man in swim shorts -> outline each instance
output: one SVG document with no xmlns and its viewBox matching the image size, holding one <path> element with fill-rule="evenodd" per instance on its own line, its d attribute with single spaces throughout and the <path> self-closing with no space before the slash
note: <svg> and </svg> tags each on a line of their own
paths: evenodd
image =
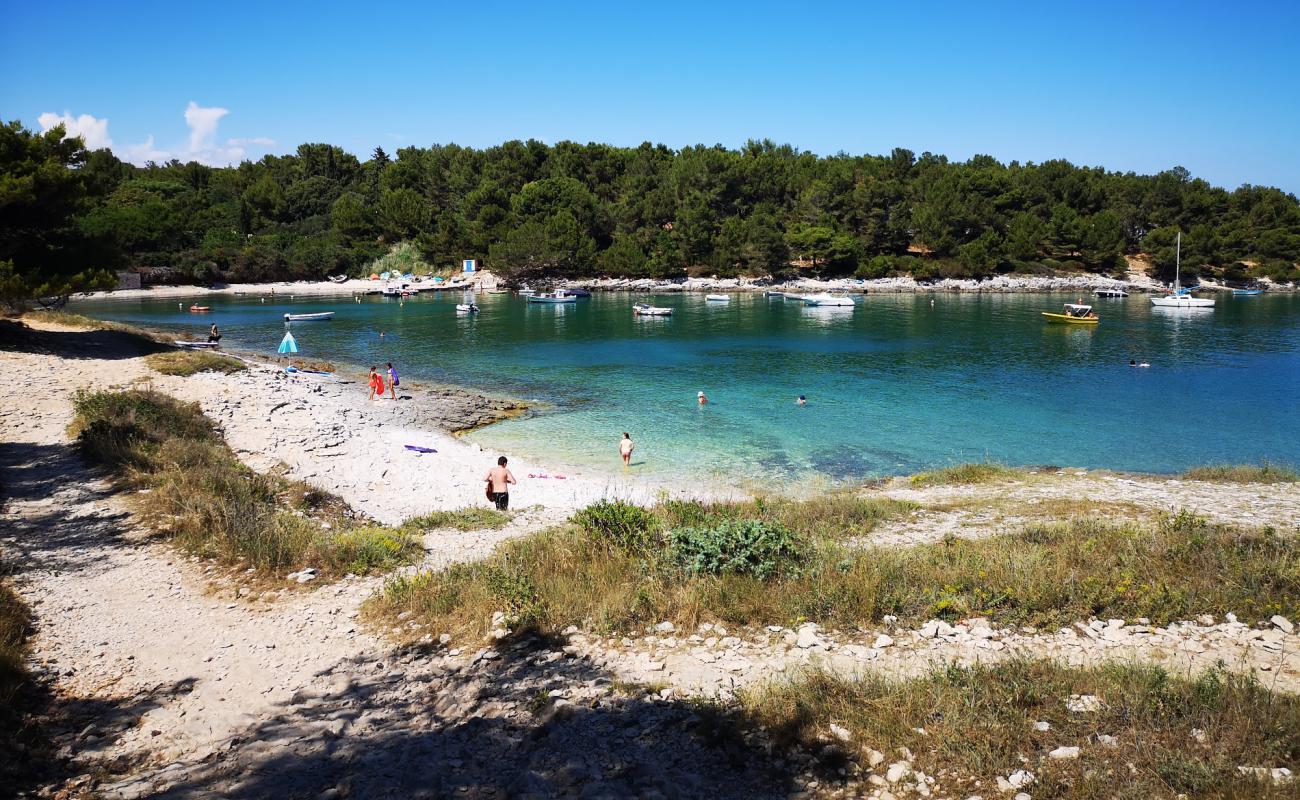
<svg viewBox="0 0 1300 800">
<path fill-rule="evenodd" d="M 489 499 L 493 501 L 497 510 L 504 511 L 508 510 L 509 500 L 509 485 L 518 483 L 507 467 L 508 460 L 504 455 L 497 459 L 497 466 L 489 470 L 485 478 L 488 485 Z"/>
</svg>

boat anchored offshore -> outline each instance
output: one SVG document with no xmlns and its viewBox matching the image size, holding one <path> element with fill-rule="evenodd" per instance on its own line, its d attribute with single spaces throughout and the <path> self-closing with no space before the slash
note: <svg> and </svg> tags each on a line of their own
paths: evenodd
<svg viewBox="0 0 1300 800">
<path fill-rule="evenodd" d="M 710 294 L 706 296 L 706 302 L 723 303 L 729 303 L 731 299 L 729 295 L 721 294 Z"/>
<path fill-rule="evenodd" d="M 330 320 L 336 312 L 331 311 L 327 312 L 323 312 L 296 314 L 284 313 L 284 318 L 286 322 L 299 321 L 311 321 Z"/>
<path fill-rule="evenodd" d="M 531 303 L 546 304 L 576 303 L 578 297 L 560 293 L 554 294 L 536 294 L 527 296 L 527 302 Z"/>
<path fill-rule="evenodd" d="M 1176 238 L 1176 269 L 1175 280 L 1171 294 L 1163 297 L 1152 297 L 1151 302 L 1154 306 L 1170 308 L 1199 308 L 1212 307 L 1215 301 L 1213 299 L 1192 297 L 1189 293 L 1190 289 L 1183 289 L 1180 284 L 1181 236 L 1181 231 Z"/>
<path fill-rule="evenodd" d="M 1104 289 L 1097 289 L 1094 293 L 1096 297 L 1103 298 L 1124 298 L 1129 296 L 1127 291 L 1120 288 L 1106 288 Z"/>
<path fill-rule="evenodd" d="M 641 303 L 633 305 L 633 314 L 639 316 L 671 316 L 674 310 L 670 307 L 656 307 Z"/>
<path fill-rule="evenodd" d="M 189 312 L 200 313 L 209 312 L 212 308 L 209 306 L 202 306 L 195 304 L 189 307 Z"/>
<path fill-rule="evenodd" d="M 816 294 L 803 296 L 802 299 L 806 305 L 824 307 L 849 306 L 853 306 L 854 302 L 851 298 L 840 295 L 834 295 L 827 293 Z"/>
<path fill-rule="evenodd" d="M 1053 323 L 1060 323 L 1094 325 L 1099 323 L 1099 318 L 1090 306 L 1076 303 L 1066 303 L 1062 313 L 1042 312 L 1047 321 Z"/>
<path fill-rule="evenodd" d="M 471 302 L 472 303 L 458 303 L 456 306 L 456 311 L 462 313 L 477 314 L 480 310 L 476 304 Z"/>
<path fill-rule="evenodd" d="M 1263 295 L 1263 289 L 1259 288 L 1248 288 L 1246 289 L 1233 289 L 1233 297 L 1254 296 Z"/>
</svg>

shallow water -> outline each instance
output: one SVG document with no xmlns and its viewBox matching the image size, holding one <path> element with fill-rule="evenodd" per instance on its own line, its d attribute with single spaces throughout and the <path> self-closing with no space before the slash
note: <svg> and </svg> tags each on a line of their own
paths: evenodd
<svg viewBox="0 0 1300 800">
<path fill-rule="evenodd" d="M 1097 328 L 1045 324 L 1039 311 L 1059 309 L 1072 295 L 939 295 L 872 295 L 851 309 L 820 309 L 744 294 L 725 304 L 707 303 L 702 295 L 656 295 L 651 302 L 675 308 L 672 318 L 635 318 L 629 308 L 645 295 L 603 294 L 566 306 L 529 305 L 515 295 L 478 295 L 482 313 L 472 318 L 453 311 L 460 294 L 398 301 L 379 298 L 204 297 L 212 314 L 189 314 L 190 299 L 80 301 L 70 311 L 202 335 L 216 321 L 228 345 L 274 352 L 283 333 L 282 313 L 335 310 L 334 321 L 294 323 L 301 356 L 361 365 L 394 361 L 402 375 L 455 382 L 541 401 L 539 413 L 473 433 L 470 438 L 490 448 L 529 454 L 556 465 L 617 469 L 617 439 L 628 430 L 637 444 L 633 469 L 656 477 L 773 486 L 814 479 L 860 479 L 976 460 L 1169 472 L 1208 462 L 1300 461 L 1300 295 L 1220 299 L 1212 310 L 1156 309 L 1145 296 L 1093 302 L 1103 320 Z M 711 403 L 699 408 L 694 397 L 702 389 Z M 1130 358 L 1152 364 L 1147 370 L 1128 367 Z"/>
</svg>

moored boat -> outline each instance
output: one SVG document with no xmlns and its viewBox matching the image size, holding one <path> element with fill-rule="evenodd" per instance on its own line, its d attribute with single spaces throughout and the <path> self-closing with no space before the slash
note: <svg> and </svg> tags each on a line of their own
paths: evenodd
<svg viewBox="0 0 1300 800">
<path fill-rule="evenodd" d="M 723 303 L 729 303 L 731 299 L 730 295 L 720 294 L 710 294 L 706 296 L 706 302 Z"/>
<path fill-rule="evenodd" d="M 343 283 L 348 280 L 348 276 L 344 274 L 345 275 L 330 276 L 329 279 L 331 282 L 338 283 Z"/>
<path fill-rule="evenodd" d="M 1094 292 L 1095 296 L 1102 298 L 1124 298 L 1129 296 L 1127 291 L 1119 288 L 1106 288 L 1104 289 L 1098 289 Z"/>
<path fill-rule="evenodd" d="M 562 290 L 558 293 L 568 296 L 579 298 L 587 298 L 591 297 L 591 292 L 587 290 L 579 288 L 567 288 Z"/>
<path fill-rule="evenodd" d="M 198 313 L 209 312 L 212 308 L 209 306 L 201 306 L 194 304 L 189 307 L 190 312 Z"/>
<path fill-rule="evenodd" d="M 175 346 L 187 349 L 209 349 L 219 347 L 219 342 L 193 341 L 174 340 Z"/>
<path fill-rule="evenodd" d="M 287 313 L 283 315 L 286 322 L 295 321 L 309 321 L 330 320 L 336 312 L 330 311 L 328 312 L 322 312 L 295 314 Z"/>
<path fill-rule="evenodd" d="M 784 298 L 786 295 L 786 293 L 782 291 L 766 290 L 762 293 L 766 297 L 773 297 Z"/>
<path fill-rule="evenodd" d="M 480 311 L 479 307 L 473 303 L 458 303 L 456 306 L 456 311 L 462 313 L 476 314 Z"/>
<path fill-rule="evenodd" d="M 1094 325 L 1099 323 L 1099 318 L 1090 306 L 1076 303 L 1066 303 L 1062 313 L 1041 312 L 1048 322 L 1058 323 Z"/>
<path fill-rule="evenodd" d="M 807 305 L 814 306 L 836 307 L 837 306 L 854 306 L 854 301 L 850 297 L 839 295 L 835 295 L 828 293 L 821 293 L 817 294 L 803 296 L 802 299 Z"/>
<path fill-rule="evenodd" d="M 1209 298 L 1198 298 L 1190 295 L 1191 288 L 1197 287 L 1184 288 L 1180 286 L 1181 232 L 1176 237 L 1176 268 L 1175 279 L 1170 295 L 1150 298 L 1153 305 L 1158 307 L 1173 308 L 1205 308 L 1214 306 L 1214 300 Z"/>
<path fill-rule="evenodd" d="M 1249 288 L 1245 289 L 1233 289 L 1233 297 L 1240 297 L 1257 296 L 1263 294 L 1263 289 L 1259 288 Z"/>
<path fill-rule="evenodd" d="M 633 306 L 633 314 L 639 316 L 670 316 L 673 312 L 672 307 L 657 307 L 642 303 L 638 303 Z"/>
<path fill-rule="evenodd" d="M 531 303 L 546 304 L 576 303 L 577 297 L 567 295 L 560 293 L 554 294 L 533 294 L 527 296 L 527 302 Z"/>
</svg>

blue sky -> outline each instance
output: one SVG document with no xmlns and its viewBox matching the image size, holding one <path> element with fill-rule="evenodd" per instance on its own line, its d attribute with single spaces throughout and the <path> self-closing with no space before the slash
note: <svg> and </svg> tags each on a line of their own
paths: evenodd
<svg viewBox="0 0 1300 800">
<path fill-rule="evenodd" d="M 1076 163 L 1149 173 L 1180 164 L 1217 185 L 1265 184 L 1300 193 L 1300 2 L 1183 2 L 685 3 L 326 2 L 120 3 L 41 3 L 0 0 L 0 116 L 36 127 L 64 116 L 127 159 L 179 157 L 215 162 L 292 151 L 301 141 L 332 142 L 364 157 L 373 149 L 452 142 L 482 147 L 517 138 L 635 143 L 741 145 L 747 138 L 768 138 L 820 154 L 886 152 L 896 146 L 963 159 L 984 152 L 1005 161 L 1066 158 Z"/>
</svg>

